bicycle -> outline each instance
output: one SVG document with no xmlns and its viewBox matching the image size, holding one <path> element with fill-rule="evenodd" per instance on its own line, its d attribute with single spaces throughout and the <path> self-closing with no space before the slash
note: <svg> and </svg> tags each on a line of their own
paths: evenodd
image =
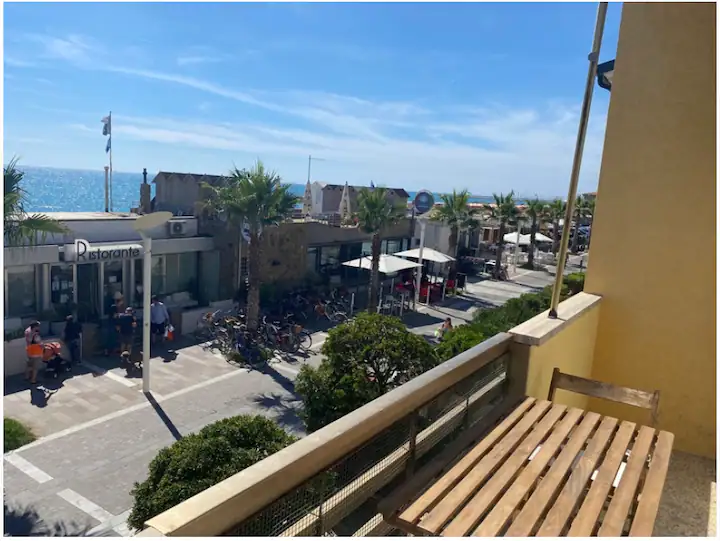
<svg viewBox="0 0 720 541">
<path fill-rule="evenodd" d="M 318 301 L 315 307 L 315 312 L 319 318 L 325 317 L 330 321 L 334 323 L 344 323 L 349 319 L 346 313 L 340 310 L 330 302 L 322 303 L 322 301 Z"/>
</svg>

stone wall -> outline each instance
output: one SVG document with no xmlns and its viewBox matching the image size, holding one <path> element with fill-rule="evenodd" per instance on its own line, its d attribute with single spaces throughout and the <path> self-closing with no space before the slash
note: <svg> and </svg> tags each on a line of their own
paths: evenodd
<svg viewBox="0 0 720 541">
<path fill-rule="evenodd" d="M 263 244 L 261 268 L 262 282 L 267 283 L 282 282 L 286 284 L 300 283 L 304 279 L 306 272 L 307 245 L 306 230 L 291 223 L 286 223 L 276 227 L 268 228 L 263 235 Z"/>
</svg>

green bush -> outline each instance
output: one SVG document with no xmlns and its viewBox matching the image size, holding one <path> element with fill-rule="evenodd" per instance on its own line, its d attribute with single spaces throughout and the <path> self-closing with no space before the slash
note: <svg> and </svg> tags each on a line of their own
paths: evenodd
<svg viewBox="0 0 720 541">
<path fill-rule="evenodd" d="M 575 294 L 583 291 L 584 288 L 585 274 L 584 272 L 578 272 L 576 273 L 572 273 L 566 276 L 563 281 L 566 286 L 571 294 Z"/>
<path fill-rule="evenodd" d="M 436 346 L 436 354 L 444 361 L 464 351 L 501 332 L 506 332 L 515 327 L 550 308 L 552 293 L 552 287 L 548 286 L 538 293 L 527 293 L 509 300 L 502 306 L 478 311 L 474 316 L 472 322 L 458 327 L 451 331 L 442 342 Z M 567 285 L 562 285 L 560 299 L 564 300 L 571 294 Z"/>
<path fill-rule="evenodd" d="M 436 347 L 436 353 L 439 359 L 443 362 L 469 349 L 487 339 L 477 328 L 471 325 L 461 325 L 447 332 L 440 343 Z"/>
<path fill-rule="evenodd" d="M 150 464 L 147 479 L 141 483 L 136 483 L 131 491 L 134 501 L 127 525 L 138 530 L 143 528 L 146 521 L 282 449 L 296 440 L 274 421 L 259 415 L 241 415 L 221 420 L 206 426 L 196 434 L 189 435 L 160 451 Z"/>
<path fill-rule="evenodd" d="M 32 442 L 36 439 L 31 430 L 15 419 L 4 418 L 4 452 L 6 453 L 19 448 Z"/>
<path fill-rule="evenodd" d="M 303 400 L 304 406 L 302 416 L 308 431 L 314 431 L 345 415 L 396 387 L 401 385 L 438 364 L 438 359 L 431 345 L 422 337 L 411 333 L 399 319 L 383 315 L 363 312 L 353 319 L 330 330 L 322 348 L 324 358 L 318 369 L 305 365 L 295 381 L 295 390 Z"/>
</svg>

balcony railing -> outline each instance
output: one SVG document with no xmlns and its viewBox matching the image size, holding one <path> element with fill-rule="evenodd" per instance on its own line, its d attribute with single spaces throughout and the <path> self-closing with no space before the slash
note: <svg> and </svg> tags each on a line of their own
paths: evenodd
<svg viewBox="0 0 720 541">
<path fill-rule="evenodd" d="M 521 360 L 512 360 L 509 352 L 512 336 L 502 333 L 463 353 L 256 464 L 150 520 L 145 535 L 317 536 L 330 534 L 339 526 L 348 534 L 364 535 L 388 533 L 375 508 L 377 501 L 449 445 L 464 445 L 463 439 L 483 428 L 489 426 L 525 394 L 527 367 Z"/>
<path fill-rule="evenodd" d="M 386 536 L 393 532 L 378 513 L 378 504 L 411 476 L 415 477 L 433 468 L 421 468 L 440 454 L 451 456 L 464 449 L 525 395 L 546 397 L 553 368 L 589 378 L 592 367 L 601 298 L 581 292 L 560 304 L 558 319 L 549 319 L 546 312 L 509 331 L 498 335 L 448 361 L 254 465 L 148 521 L 148 529 L 138 535 L 151 536 L 315 536 L 327 535 Z M 715 531 L 715 460 L 674 452 L 655 527 L 655 535 L 705 535 Z M 559 395 L 559 402 L 586 410 L 587 398 L 580 395 Z"/>
</svg>

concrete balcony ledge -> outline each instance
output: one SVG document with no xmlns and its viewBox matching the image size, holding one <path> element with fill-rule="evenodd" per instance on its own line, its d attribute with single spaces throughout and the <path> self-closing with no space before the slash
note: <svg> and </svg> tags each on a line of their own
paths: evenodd
<svg viewBox="0 0 720 541">
<path fill-rule="evenodd" d="M 558 318 L 549 318 L 549 310 L 534 317 L 509 331 L 516 343 L 533 346 L 540 346 L 546 342 L 584 314 L 598 306 L 601 300 L 601 296 L 581 292 L 558 304 Z"/>
</svg>

